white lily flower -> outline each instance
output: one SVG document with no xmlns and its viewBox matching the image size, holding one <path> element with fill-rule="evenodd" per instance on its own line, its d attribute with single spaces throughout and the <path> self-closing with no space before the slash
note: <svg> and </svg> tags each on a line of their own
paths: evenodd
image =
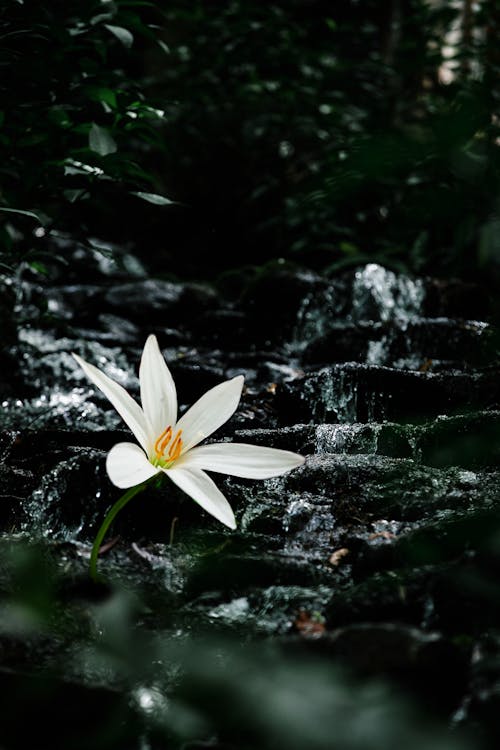
<svg viewBox="0 0 500 750">
<path fill-rule="evenodd" d="M 240 400 L 244 380 L 244 376 L 237 376 L 210 389 L 178 420 L 176 388 L 171 374 L 162 356 L 155 335 L 150 335 L 145 344 L 139 370 L 142 409 L 123 387 L 77 355 L 72 354 L 87 376 L 106 396 L 137 439 L 139 444 L 124 442 L 116 444 L 108 454 L 106 465 L 108 474 L 113 484 L 120 488 L 134 487 L 162 472 L 209 513 L 232 529 L 236 528 L 235 518 L 229 503 L 205 470 L 246 478 L 263 479 L 280 475 L 303 464 L 304 458 L 294 452 L 239 443 L 219 443 L 196 447 L 204 439 L 208 437 L 233 415 Z"/>
</svg>

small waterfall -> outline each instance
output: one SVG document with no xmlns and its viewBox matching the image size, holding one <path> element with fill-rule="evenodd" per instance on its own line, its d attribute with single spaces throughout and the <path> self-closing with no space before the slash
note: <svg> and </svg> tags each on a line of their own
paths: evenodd
<svg viewBox="0 0 500 750">
<path fill-rule="evenodd" d="M 425 295 L 425 288 L 422 280 L 414 280 L 400 274 L 395 273 L 377 264 L 372 263 L 357 271 L 354 278 L 352 297 L 352 315 L 355 320 L 376 320 L 384 322 L 393 321 L 405 323 L 420 315 Z"/>
</svg>

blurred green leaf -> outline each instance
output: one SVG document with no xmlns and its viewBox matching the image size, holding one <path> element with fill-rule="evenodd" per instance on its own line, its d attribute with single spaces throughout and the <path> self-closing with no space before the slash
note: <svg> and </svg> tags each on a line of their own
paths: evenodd
<svg viewBox="0 0 500 750">
<path fill-rule="evenodd" d="M 36 260 L 34 260 L 29 262 L 29 267 L 34 271 L 42 275 L 47 276 L 49 272 L 47 266 L 41 262 Z"/>
<path fill-rule="evenodd" d="M 130 48 L 133 44 L 134 40 L 133 34 L 129 30 L 122 27 L 108 24 L 104 24 L 105 28 L 107 28 L 126 48 Z"/>
<path fill-rule="evenodd" d="M 104 157 L 117 151 L 117 145 L 113 138 L 107 129 L 103 128 L 95 123 L 93 123 L 89 133 L 89 148 L 93 151 Z"/>
<path fill-rule="evenodd" d="M 143 200 L 158 206 L 162 206 L 171 205 L 176 202 L 157 194 L 139 191 L 134 191 L 130 194 L 137 196 Z"/>
<path fill-rule="evenodd" d="M 34 219 L 43 226 L 45 226 L 50 222 L 50 218 L 42 212 L 36 212 L 32 210 L 27 210 L 17 209 L 5 207 L 0 207 L 0 211 L 15 214 L 23 215 Z"/>
<path fill-rule="evenodd" d="M 95 101 L 104 102 L 109 105 L 113 109 L 117 109 L 117 100 L 116 95 L 114 91 L 108 88 L 99 86 L 89 86 L 87 90 L 88 95 L 90 99 Z"/>
</svg>

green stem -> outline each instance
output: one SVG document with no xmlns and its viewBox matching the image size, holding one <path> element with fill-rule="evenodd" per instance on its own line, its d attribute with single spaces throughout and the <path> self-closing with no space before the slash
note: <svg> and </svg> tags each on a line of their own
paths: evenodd
<svg viewBox="0 0 500 750">
<path fill-rule="evenodd" d="M 98 581 L 99 577 L 97 573 L 97 559 L 101 545 L 109 527 L 122 508 L 134 497 L 146 488 L 146 485 L 152 480 L 147 481 L 130 488 L 125 494 L 121 496 L 111 508 L 107 514 L 97 533 L 92 549 L 90 559 L 90 575 L 94 581 Z"/>
</svg>

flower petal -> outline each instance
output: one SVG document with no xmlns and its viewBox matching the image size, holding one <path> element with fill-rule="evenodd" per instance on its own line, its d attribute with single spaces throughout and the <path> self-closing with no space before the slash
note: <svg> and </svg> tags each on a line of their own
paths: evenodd
<svg viewBox="0 0 500 750">
<path fill-rule="evenodd" d="M 303 456 L 289 451 L 284 450 L 238 443 L 217 443 L 194 448 L 180 458 L 176 465 L 180 468 L 189 467 L 194 467 L 245 478 L 262 479 L 278 476 L 303 464 L 305 460 Z"/>
<path fill-rule="evenodd" d="M 94 366 L 86 362 L 73 352 L 73 356 L 88 377 L 104 394 L 109 400 L 123 420 L 127 425 L 146 452 L 149 452 L 151 441 L 151 428 L 143 411 L 126 390 L 107 376 Z"/>
<path fill-rule="evenodd" d="M 230 418 L 236 410 L 240 399 L 244 381 L 244 377 L 240 375 L 230 380 L 224 382 L 207 391 L 180 419 L 176 426 L 176 432 L 181 428 L 183 446 L 182 453 L 185 453 L 205 438 L 209 436 Z"/>
<path fill-rule="evenodd" d="M 159 472 L 159 469 L 151 464 L 142 449 L 137 445 L 133 443 L 123 442 L 115 445 L 108 454 L 106 462 L 106 468 L 110 479 L 113 484 L 120 488 L 128 488 L 139 484 L 152 477 Z"/>
<path fill-rule="evenodd" d="M 197 468 L 174 468 L 165 470 L 166 475 L 182 490 L 185 492 L 203 508 L 217 519 L 230 528 L 235 530 L 236 524 L 234 514 L 228 502 L 222 493 L 217 487 L 210 477 L 201 470 Z"/>
<path fill-rule="evenodd" d="M 175 383 L 160 350 L 155 335 L 150 335 L 145 344 L 140 364 L 139 373 L 142 407 L 153 429 L 154 441 L 169 426 L 174 427 L 177 419 L 177 397 Z"/>
</svg>

